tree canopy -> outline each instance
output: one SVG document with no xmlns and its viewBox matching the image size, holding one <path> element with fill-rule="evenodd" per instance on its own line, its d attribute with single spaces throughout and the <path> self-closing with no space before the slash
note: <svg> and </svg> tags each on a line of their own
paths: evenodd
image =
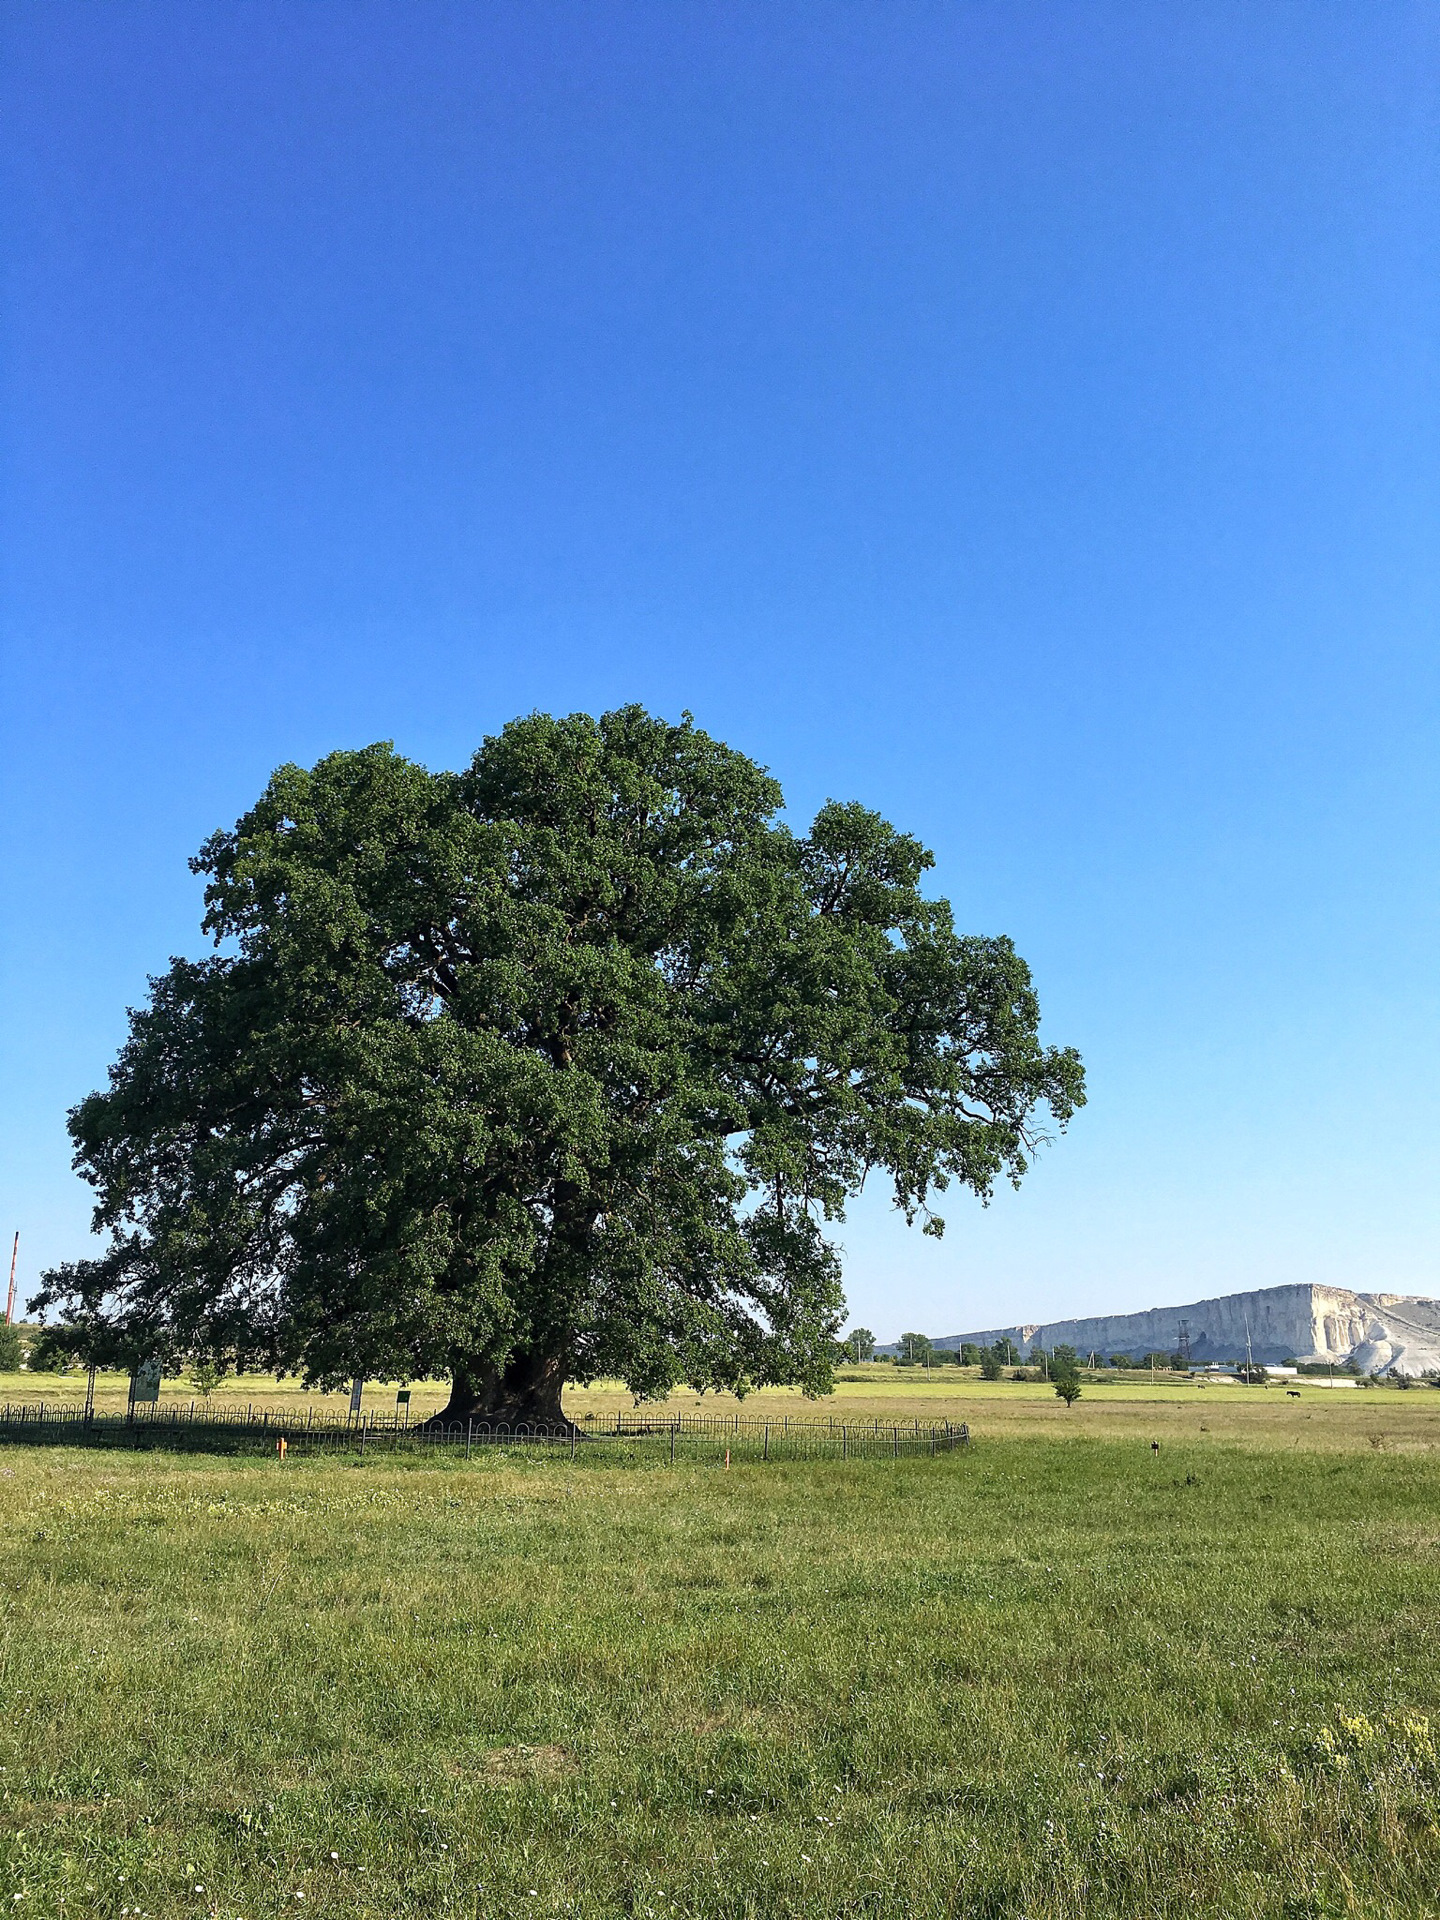
<svg viewBox="0 0 1440 1920">
<path fill-rule="evenodd" d="M 152 985 L 108 1082 L 70 1114 L 77 1168 L 94 1185 L 106 1253 L 50 1271 L 33 1306 L 59 1308 L 67 1338 L 90 1354 L 299 1370 L 312 1383 L 449 1374 L 452 1416 L 558 1418 L 565 1379 L 619 1376 L 638 1394 L 779 1382 L 826 1390 L 844 1303 L 830 1229 L 868 1176 L 884 1176 L 903 1217 L 938 1235 L 936 1200 L 953 1183 L 985 1199 L 999 1178 L 1019 1182 L 1050 1120 L 1062 1127 L 1085 1096 L 1078 1055 L 1040 1044 L 1036 992 L 1009 939 L 957 934 L 948 904 L 919 891 L 931 854 L 861 805 L 827 802 L 805 834 L 784 823 L 780 787 L 760 766 L 696 728 L 628 707 L 602 717 L 529 715 L 487 739 L 464 772 L 431 772 L 380 745 L 278 770 L 252 811 L 201 848 L 210 957 L 177 960 Z"/>
</svg>

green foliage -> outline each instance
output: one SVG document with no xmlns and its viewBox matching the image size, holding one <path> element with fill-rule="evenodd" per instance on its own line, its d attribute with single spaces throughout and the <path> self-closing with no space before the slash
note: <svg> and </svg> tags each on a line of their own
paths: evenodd
<svg viewBox="0 0 1440 1920">
<path fill-rule="evenodd" d="M 1073 1348 L 1057 1347 L 1050 1356 L 1049 1377 L 1056 1394 L 1068 1407 L 1081 1397 L 1081 1377 L 1077 1357 Z"/>
<path fill-rule="evenodd" d="M 1002 1377 L 1004 1364 L 1001 1347 L 991 1345 L 981 1349 L 979 1362 L 981 1377 L 988 1381 L 996 1381 Z"/>
<path fill-rule="evenodd" d="M 928 1337 L 917 1333 L 910 1332 L 902 1334 L 899 1344 L 901 1363 L 908 1365 L 922 1365 L 927 1363 L 934 1352 L 932 1343 Z"/>
<path fill-rule="evenodd" d="M 73 1356 L 62 1331 L 54 1328 L 43 1327 L 31 1340 L 26 1358 L 30 1371 L 59 1374 L 65 1372 L 73 1362 Z"/>
<path fill-rule="evenodd" d="M 847 1335 L 842 1345 L 847 1358 L 857 1363 L 870 1361 L 874 1358 L 876 1342 L 874 1333 L 866 1327 L 856 1327 Z"/>
<path fill-rule="evenodd" d="M 977 1343 L 964 1342 L 958 1350 L 959 1364 L 966 1366 L 978 1366 L 981 1361 L 981 1348 Z"/>
<path fill-rule="evenodd" d="M 189 1382 L 204 1399 L 208 1400 L 217 1388 L 228 1377 L 228 1368 L 222 1363 L 208 1357 L 199 1359 L 192 1364 L 188 1376 Z"/>
<path fill-rule="evenodd" d="M 235 830 L 215 834 L 192 865 L 205 877 L 210 959 L 175 961 L 136 1016 L 109 1085 L 70 1116 L 78 1166 L 95 1187 L 109 1253 L 50 1272 L 36 1305 L 57 1305 L 93 1354 L 190 1356 L 301 1372 L 315 1383 L 452 1374 L 458 1398 L 558 1396 L 565 1378 L 621 1377 L 635 1393 L 773 1382 L 828 1388 L 841 1308 L 839 1264 L 826 1232 L 867 1173 L 884 1172 L 905 1219 L 942 1231 L 932 1203 L 952 1184 L 982 1195 L 1026 1172 L 1047 1112 L 1062 1127 L 1085 1096 L 1078 1057 L 1040 1045 L 1034 988 L 1009 940 L 957 935 L 948 905 L 918 891 L 931 854 L 863 807 L 828 802 L 802 837 L 780 822 L 781 789 L 754 763 L 684 722 L 673 727 L 632 706 L 602 718 L 529 716 L 487 740 L 463 774 L 432 774 L 380 745 L 281 770 Z"/>
<path fill-rule="evenodd" d="M 0 1322 L 0 1372 L 14 1372 L 19 1370 L 23 1356 L 23 1348 L 18 1328 L 10 1322 Z"/>
</svg>

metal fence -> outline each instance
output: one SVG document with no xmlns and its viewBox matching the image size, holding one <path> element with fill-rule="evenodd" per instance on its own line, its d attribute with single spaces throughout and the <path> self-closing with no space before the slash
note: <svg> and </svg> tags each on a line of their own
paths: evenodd
<svg viewBox="0 0 1440 1920">
<path fill-rule="evenodd" d="M 966 1423 L 886 1423 L 785 1416 L 773 1418 L 619 1410 L 615 1415 L 584 1414 L 576 1424 L 430 1420 L 412 1427 L 403 1414 L 284 1413 L 235 1407 L 137 1405 L 126 1414 L 88 1413 L 84 1407 L 41 1403 L 5 1406 L 0 1416 L 0 1441 L 120 1447 L 154 1446 L 207 1451 L 359 1452 L 422 1453 L 500 1447 L 566 1451 L 572 1458 L 596 1444 L 677 1459 L 728 1459 L 897 1458 L 947 1453 L 970 1444 Z"/>
</svg>

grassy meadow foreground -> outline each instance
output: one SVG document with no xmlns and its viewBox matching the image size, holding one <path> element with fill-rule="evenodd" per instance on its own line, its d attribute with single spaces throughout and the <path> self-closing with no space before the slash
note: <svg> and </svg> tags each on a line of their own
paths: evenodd
<svg viewBox="0 0 1440 1920">
<path fill-rule="evenodd" d="M 543 1459 L 499 1448 L 473 1460 L 234 1457 L 0 1447 L 0 1904 L 27 1916 L 515 1915 L 768 1916 L 1434 1915 L 1440 1905 L 1440 1643 L 1440 1393 L 1108 1387 L 1066 1411 L 1040 1388 L 891 1380 L 845 1384 L 829 1412 L 890 1400 L 972 1422 L 973 1449 L 933 1460 L 678 1467 L 632 1450 Z"/>
</svg>

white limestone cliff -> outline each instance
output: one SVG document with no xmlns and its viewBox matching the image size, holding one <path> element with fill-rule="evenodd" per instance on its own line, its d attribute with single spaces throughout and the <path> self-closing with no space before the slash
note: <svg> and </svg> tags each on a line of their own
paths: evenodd
<svg viewBox="0 0 1440 1920">
<path fill-rule="evenodd" d="M 1136 1313 L 1017 1325 L 939 1337 L 933 1344 L 948 1351 L 966 1343 L 989 1345 L 1006 1336 L 1026 1353 L 1036 1342 L 1046 1347 L 1067 1343 L 1082 1352 L 1142 1354 L 1177 1350 L 1185 1327 L 1192 1359 L 1198 1363 L 1244 1359 L 1248 1347 L 1257 1363 L 1278 1363 L 1284 1360 L 1350 1362 L 1362 1371 L 1416 1376 L 1440 1371 L 1440 1301 L 1413 1295 L 1356 1292 L 1343 1288 L 1302 1283 L 1256 1290 Z"/>
</svg>

